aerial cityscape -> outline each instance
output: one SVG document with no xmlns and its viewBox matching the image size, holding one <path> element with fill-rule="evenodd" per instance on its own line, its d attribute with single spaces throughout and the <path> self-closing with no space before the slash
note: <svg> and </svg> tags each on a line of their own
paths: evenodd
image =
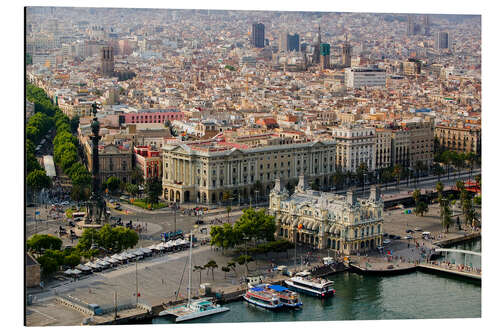
<svg viewBox="0 0 500 333">
<path fill-rule="evenodd" d="M 47 7 L 25 7 L 25 242 L 24 246 L 25 326 L 34 326 L 317 321 L 415 319 L 481 318 L 481 110 L 481 15 L 301 12 L 220 10 Z"/>
</svg>

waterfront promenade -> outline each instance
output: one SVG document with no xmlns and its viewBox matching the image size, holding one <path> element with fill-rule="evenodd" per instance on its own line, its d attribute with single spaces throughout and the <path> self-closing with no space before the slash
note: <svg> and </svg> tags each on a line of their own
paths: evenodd
<svg viewBox="0 0 500 333">
<path fill-rule="evenodd" d="M 34 304 L 27 307 L 27 322 L 28 326 L 47 325 L 79 325 L 86 316 L 54 301 L 57 294 L 75 296 L 89 303 L 95 303 L 103 306 L 112 306 L 114 302 L 114 294 L 116 290 L 118 305 L 136 301 L 136 265 L 132 263 L 106 271 L 93 274 L 76 281 L 67 279 L 47 284 L 44 290 L 27 290 L 36 297 Z M 402 214 L 403 210 L 385 211 L 384 232 L 404 237 L 407 229 L 429 231 L 434 240 L 422 240 L 421 231 L 413 233 L 414 240 L 392 239 L 381 254 L 375 250 L 369 253 L 351 256 L 354 262 L 358 262 L 360 267 L 366 269 L 365 259 L 372 268 L 387 269 L 387 265 L 393 265 L 392 270 L 414 265 L 416 261 L 425 262 L 424 256 L 433 248 L 457 239 L 465 239 L 474 236 L 471 230 L 456 230 L 453 226 L 448 233 L 443 233 L 439 216 L 439 209 L 437 205 L 430 205 L 428 213 L 423 217 L 412 214 Z M 143 260 L 137 264 L 137 277 L 140 302 L 152 306 L 186 297 L 188 271 L 185 268 L 188 251 L 172 254 Z M 245 286 L 241 279 L 246 274 L 244 265 L 237 265 L 235 272 L 224 273 L 219 269 L 235 258 L 230 250 L 223 253 L 207 246 L 203 246 L 193 249 L 193 266 L 206 264 L 211 259 L 215 260 L 219 268 L 214 270 L 214 278 L 209 270 L 198 272 L 193 272 L 193 292 L 195 296 L 201 294 L 197 287 L 201 283 L 210 283 L 213 292 L 228 294 L 245 290 Z M 287 253 L 273 254 L 268 257 L 262 256 L 255 262 L 249 263 L 250 275 L 264 275 L 271 283 L 283 278 L 279 273 L 270 270 L 272 265 L 287 265 L 290 269 L 294 269 L 294 249 Z M 141 239 L 141 247 L 157 242 L 158 230 L 169 230 L 172 225 L 172 214 L 165 212 L 158 215 L 143 215 L 141 221 L 148 221 L 147 239 Z M 320 263 L 322 257 L 333 255 L 334 251 L 314 251 L 299 247 L 297 258 L 297 268 L 310 269 Z M 192 216 L 188 217 L 177 215 L 177 223 L 184 229 L 196 219 Z M 242 213 L 233 210 L 229 215 L 232 222 Z M 228 214 L 219 213 L 218 217 L 225 223 Z M 392 254 L 393 260 L 387 261 L 387 250 Z M 210 219 L 216 218 L 211 214 Z"/>
</svg>

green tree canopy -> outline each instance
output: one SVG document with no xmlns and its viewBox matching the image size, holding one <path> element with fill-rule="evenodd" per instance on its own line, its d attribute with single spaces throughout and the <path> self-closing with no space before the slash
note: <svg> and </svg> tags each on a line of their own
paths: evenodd
<svg viewBox="0 0 500 333">
<path fill-rule="evenodd" d="M 72 117 L 70 121 L 70 127 L 72 132 L 75 133 L 76 133 L 77 130 L 79 125 L 80 119 L 81 118 L 77 115 L 76 115 Z"/>
<path fill-rule="evenodd" d="M 46 174 L 45 170 L 34 170 L 28 174 L 26 180 L 27 186 L 31 188 L 36 191 L 39 191 L 44 188 L 49 188 L 52 186 L 52 182 L 50 178 Z"/>
<path fill-rule="evenodd" d="M 108 225 L 104 225 L 99 231 L 92 229 L 86 229 L 81 236 L 77 245 L 77 249 L 83 252 L 92 249 L 92 244 L 104 248 L 113 252 L 119 252 L 126 249 L 134 247 L 138 243 L 139 237 L 135 231 L 124 227 L 118 227 L 112 228 Z"/>
<path fill-rule="evenodd" d="M 33 171 L 38 170 L 42 170 L 42 168 L 39 163 L 34 154 L 28 153 L 26 157 L 26 173 L 29 174 Z"/>
<path fill-rule="evenodd" d="M 78 254 L 74 253 L 64 257 L 64 262 L 63 260 L 64 265 L 69 266 L 72 268 L 80 264 L 80 260 L 81 258 Z"/>
<path fill-rule="evenodd" d="M 159 196 L 161 195 L 163 190 L 161 181 L 159 179 L 155 178 L 149 178 L 146 183 L 146 188 L 145 188 L 147 195 L 147 202 L 151 204 L 158 204 L 159 200 Z"/>
<path fill-rule="evenodd" d="M 275 217 L 266 214 L 264 209 L 256 210 L 250 208 L 244 210 L 242 215 L 236 222 L 234 226 L 235 229 L 242 234 L 243 237 L 247 237 L 251 239 L 264 240 L 270 241 L 274 240 L 274 234 L 276 230 Z"/>
<path fill-rule="evenodd" d="M 27 240 L 27 247 L 28 249 L 37 253 L 41 253 L 45 250 L 49 249 L 54 250 L 60 250 L 62 245 L 62 240 L 57 237 L 49 235 L 41 234 L 36 234 L 32 236 Z"/>
<path fill-rule="evenodd" d="M 135 184 L 127 183 L 125 187 L 126 190 L 130 195 L 135 196 L 139 193 L 139 186 Z"/>
<path fill-rule="evenodd" d="M 105 184 L 107 189 L 111 192 L 114 193 L 120 188 L 121 180 L 114 176 L 112 176 L 108 178 Z"/>
<path fill-rule="evenodd" d="M 57 271 L 59 266 L 56 259 L 50 256 L 44 255 L 41 256 L 36 259 L 40 263 L 41 267 L 42 275 L 47 277 L 53 274 Z"/>
</svg>

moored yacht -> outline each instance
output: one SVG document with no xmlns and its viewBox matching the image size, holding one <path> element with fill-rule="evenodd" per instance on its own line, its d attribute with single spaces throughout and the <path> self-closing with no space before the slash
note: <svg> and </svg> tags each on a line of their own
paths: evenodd
<svg viewBox="0 0 500 333">
<path fill-rule="evenodd" d="M 321 278 L 316 278 L 312 277 L 307 273 L 301 272 L 303 273 L 298 273 L 293 277 L 289 279 L 285 280 L 285 284 L 292 290 L 309 295 L 317 297 L 326 297 L 333 296 L 336 292 L 334 288 L 333 282 L 329 280 Z"/>
<path fill-rule="evenodd" d="M 192 232 L 190 238 L 189 265 L 190 269 L 188 275 L 189 282 L 188 283 L 188 301 L 184 304 L 169 307 L 159 313 L 159 316 L 165 316 L 169 315 L 175 317 L 175 322 L 180 322 L 224 312 L 229 311 L 229 308 L 216 304 L 209 298 L 203 298 L 195 300 L 191 299 L 191 282 L 192 260 Z"/>
</svg>

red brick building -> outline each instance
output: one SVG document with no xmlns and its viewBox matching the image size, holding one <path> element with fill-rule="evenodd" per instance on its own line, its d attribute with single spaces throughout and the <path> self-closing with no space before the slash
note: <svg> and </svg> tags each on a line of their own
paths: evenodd
<svg viewBox="0 0 500 333">
<path fill-rule="evenodd" d="M 142 172 L 145 182 L 150 178 L 156 178 L 161 179 L 162 175 L 162 158 L 159 150 L 155 149 L 150 146 L 134 146 L 135 162 L 136 168 Z"/>
</svg>

